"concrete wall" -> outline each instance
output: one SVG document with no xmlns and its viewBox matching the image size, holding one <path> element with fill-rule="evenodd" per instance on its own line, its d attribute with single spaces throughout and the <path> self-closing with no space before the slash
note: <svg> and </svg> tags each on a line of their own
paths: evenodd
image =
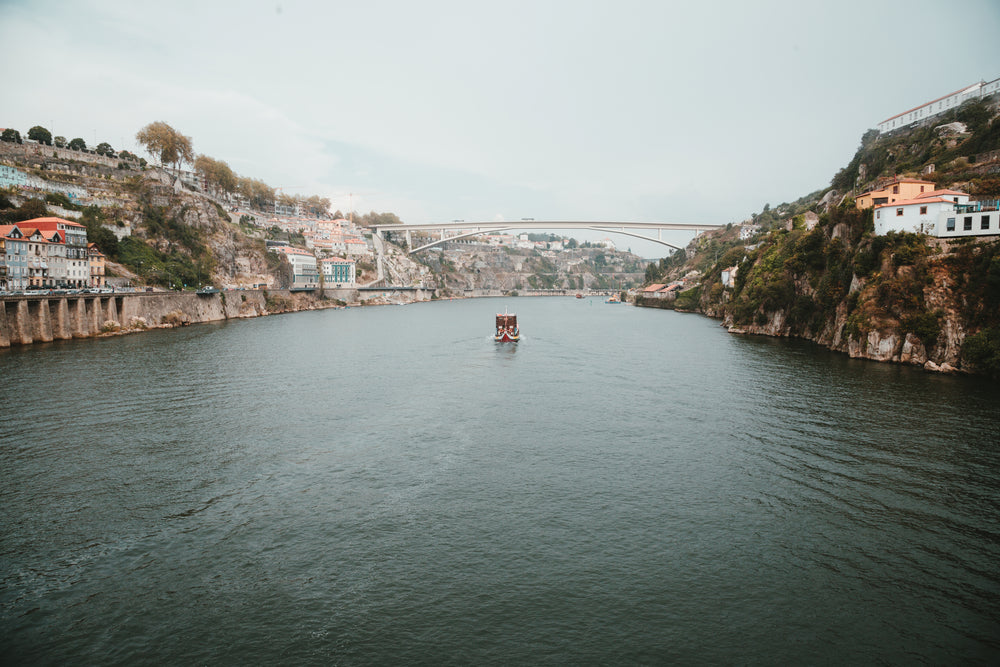
<svg viewBox="0 0 1000 667">
<path fill-rule="evenodd" d="M 185 292 L 17 297 L 0 300 L 0 348 L 62 339 L 83 338 L 161 327 L 180 326 L 194 323 L 253 317 L 277 313 L 331 307 L 335 303 L 312 293 L 292 293 L 286 290 L 236 290 L 207 295 Z M 330 290 L 326 296 L 331 299 L 343 297 Z"/>
</svg>

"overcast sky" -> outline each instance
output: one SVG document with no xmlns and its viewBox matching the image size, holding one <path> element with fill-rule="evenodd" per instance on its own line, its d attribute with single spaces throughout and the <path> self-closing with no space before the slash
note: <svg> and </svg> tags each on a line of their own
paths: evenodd
<svg viewBox="0 0 1000 667">
<path fill-rule="evenodd" d="M 328 196 L 334 208 L 362 210 L 392 211 L 408 222 L 536 218 L 727 223 L 826 187 L 837 170 L 851 159 L 865 131 L 890 116 L 980 80 L 1000 78 L 1000 2 L 994 0 L 879 2 L 650 2 L 573 0 L 564 2 L 376 1 L 105 2 L 96 0 L 0 0 L 0 38 L 6 61 L 0 124 L 23 132 L 39 123 L 57 135 L 134 150 L 137 130 L 159 119 L 192 138 L 195 152 L 225 161 L 237 172 L 294 194 Z"/>
</svg>

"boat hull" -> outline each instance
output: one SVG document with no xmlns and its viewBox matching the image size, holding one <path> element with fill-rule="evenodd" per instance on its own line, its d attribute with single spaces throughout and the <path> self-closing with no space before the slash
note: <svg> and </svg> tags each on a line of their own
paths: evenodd
<svg viewBox="0 0 1000 667">
<path fill-rule="evenodd" d="M 516 342 L 519 338 L 519 330 L 516 315 L 505 312 L 506 313 L 496 315 L 496 323 L 494 339 L 497 342 Z"/>
</svg>

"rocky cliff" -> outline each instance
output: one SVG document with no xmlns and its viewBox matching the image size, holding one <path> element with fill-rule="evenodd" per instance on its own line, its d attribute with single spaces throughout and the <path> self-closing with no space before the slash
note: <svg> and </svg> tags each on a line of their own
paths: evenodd
<svg viewBox="0 0 1000 667">
<path fill-rule="evenodd" d="M 647 268 L 646 283 L 656 283 L 685 278 L 696 285 L 677 296 L 676 302 L 654 301 L 649 304 L 693 310 L 722 319 L 732 332 L 802 337 L 856 357 L 918 365 L 931 370 L 961 370 L 1000 377 L 1000 237 L 983 237 L 946 240 L 914 234 L 875 235 L 871 210 L 857 210 L 853 198 L 893 175 L 932 180 L 937 188 L 959 189 L 983 201 L 1000 199 L 1000 100 L 995 97 L 973 102 L 909 128 L 890 133 L 866 132 L 852 161 L 834 177 L 829 188 L 772 209 L 767 205 L 744 224 L 742 239 L 737 226 L 697 237 L 686 249 Z M 736 280 L 723 285 L 722 272 L 736 266 Z"/>
<path fill-rule="evenodd" d="M 918 365 L 930 370 L 958 370 L 993 374 L 998 371 L 991 342 L 1000 328 L 1000 238 L 933 240 L 912 233 L 876 237 L 869 234 L 870 212 L 844 208 L 824 215 L 814 231 L 795 229 L 772 234 L 753 249 L 745 249 L 734 286 L 723 286 L 712 272 L 700 294 L 699 310 L 722 319 L 732 332 L 802 337 L 856 357 Z"/>
</svg>

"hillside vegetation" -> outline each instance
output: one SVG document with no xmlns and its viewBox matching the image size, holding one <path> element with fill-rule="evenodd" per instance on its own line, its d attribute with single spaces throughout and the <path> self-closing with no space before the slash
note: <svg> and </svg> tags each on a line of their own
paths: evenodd
<svg viewBox="0 0 1000 667">
<path fill-rule="evenodd" d="M 805 338 L 857 357 L 917 364 L 929 369 L 956 369 L 1000 377 L 1000 238 L 991 237 L 944 240 L 905 232 L 875 236 L 871 210 L 857 210 L 852 196 L 867 190 L 881 177 L 900 175 L 934 180 L 938 188 L 962 189 L 980 199 L 1000 198 L 1000 161 L 994 151 L 1000 150 L 1000 121 L 996 100 L 971 102 L 922 126 L 885 136 L 867 131 L 852 162 L 834 177 L 830 188 L 752 216 L 764 232 L 749 245 L 740 241 L 736 228 L 700 235 L 686 250 L 647 268 L 647 283 L 694 275 L 701 277 L 696 286 L 680 294 L 669 306 L 719 317 L 732 331 Z M 725 287 L 720 280 L 723 268 L 738 266 L 734 287 Z M 803 215 L 806 210 L 820 214 L 815 228 L 808 230 Z"/>
<path fill-rule="evenodd" d="M 283 241 L 300 248 L 308 247 L 302 228 L 295 230 L 295 220 L 347 218 L 340 210 L 331 213 L 329 198 L 286 194 L 260 180 L 235 174 L 224 161 L 194 153 L 192 140 L 161 121 L 142 128 L 135 138 L 145 147 L 154 165 L 126 151 L 117 152 L 105 141 L 92 151 L 80 137 L 69 141 L 38 125 L 30 130 L 26 143 L 14 129 L 0 137 L 0 164 L 12 166 L 32 179 L 30 187 L 11 187 L 0 192 L 0 224 L 54 215 L 77 220 L 87 227 L 88 239 L 109 259 L 108 276 L 139 285 L 153 285 L 181 289 L 205 285 L 265 285 L 278 288 L 292 284 L 291 267 L 276 254 L 266 251 L 267 240 Z M 408 285 L 419 283 L 443 296 L 461 295 L 470 290 L 517 291 L 531 289 L 611 289 L 635 285 L 643 273 L 639 258 L 628 253 L 569 242 L 569 252 L 552 253 L 535 250 L 496 249 L 474 244 L 410 256 L 403 249 L 405 236 L 383 244 L 382 262 L 361 255 L 356 262 L 358 283 L 371 283 L 383 275 L 391 284 Z M 349 214 L 359 227 L 403 222 L 394 213 Z M 200 183 L 180 176 L 183 165 L 191 166 Z M 557 242 L 556 236 L 539 240 Z"/>
</svg>

